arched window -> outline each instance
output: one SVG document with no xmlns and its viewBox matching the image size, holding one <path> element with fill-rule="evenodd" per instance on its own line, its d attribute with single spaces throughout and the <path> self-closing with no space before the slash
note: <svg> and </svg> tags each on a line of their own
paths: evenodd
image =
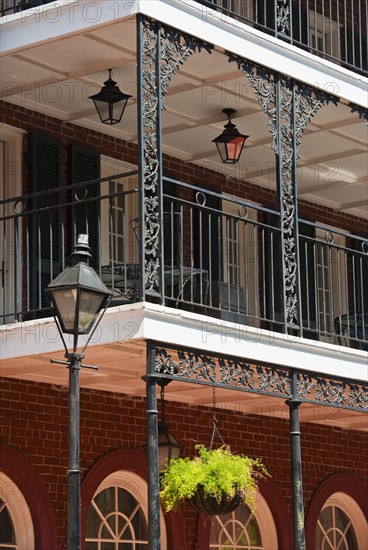
<svg viewBox="0 0 368 550">
<path fill-rule="evenodd" d="M 231 513 L 220 516 L 216 516 L 211 526 L 210 537 L 210 550 L 268 550 L 278 548 L 277 535 L 275 524 L 271 512 L 265 499 L 259 493 L 257 501 L 257 509 L 255 515 L 251 514 L 249 509 L 244 503 Z"/>
<path fill-rule="evenodd" d="M 30 550 L 34 549 L 34 533 L 32 520 L 30 511 L 23 495 L 18 486 L 4 473 L 0 471 L 0 546 L 1 550 Z"/>
<path fill-rule="evenodd" d="M 339 492 L 330 496 L 323 506 L 319 514 L 316 528 L 315 541 L 315 546 L 316 550 L 359 550 L 366 543 L 368 535 L 368 527 L 362 511 L 354 499 L 345 493 Z"/>
<path fill-rule="evenodd" d="M 15 531 L 12 519 L 7 506 L 5 502 L 0 498 L 0 539 L 1 549 L 5 550 L 9 548 L 16 548 L 16 540 Z"/>
<path fill-rule="evenodd" d="M 126 471 L 118 471 L 107 476 L 99 486 L 92 499 L 87 514 L 85 545 L 85 550 L 147 550 L 148 544 L 147 499 L 147 487 L 145 481 L 134 473 Z M 162 540 L 166 541 L 166 531 L 162 532 Z M 164 522 L 160 523 L 165 531 Z M 162 548 L 166 547 L 165 543 Z"/>
</svg>

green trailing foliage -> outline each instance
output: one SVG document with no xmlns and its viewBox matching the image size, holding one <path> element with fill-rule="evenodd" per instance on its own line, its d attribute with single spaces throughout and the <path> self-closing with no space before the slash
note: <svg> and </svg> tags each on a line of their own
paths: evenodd
<svg viewBox="0 0 368 550">
<path fill-rule="evenodd" d="M 198 453 L 194 458 L 182 458 L 171 460 L 163 471 L 161 479 L 161 501 L 166 512 L 171 510 L 178 511 L 183 501 L 192 498 L 198 488 L 202 489 L 205 496 L 213 496 L 219 503 L 224 493 L 232 497 L 237 493 L 241 494 L 242 501 L 248 505 L 252 512 L 255 510 L 255 504 L 259 480 L 270 474 L 259 458 L 255 459 L 242 455 L 232 454 L 229 448 L 224 446 L 211 451 L 203 445 L 197 444 L 196 448 Z"/>
</svg>

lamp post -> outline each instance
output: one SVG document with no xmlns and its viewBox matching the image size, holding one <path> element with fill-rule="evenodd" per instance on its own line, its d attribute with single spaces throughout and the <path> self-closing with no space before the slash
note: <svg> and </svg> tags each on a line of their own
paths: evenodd
<svg viewBox="0 0 368 550">
<path fill-rule="evenodd" d="M 106 309 L 111 293 L 88 263 L 90 255 L 87 235 L 79 235 L 75 249 L 72 255 L 72 265 L 67 268 L 52 281 L 45 290 L 46 295 L 65 349 L 66 361 L 51 360 L 51 362 L 65 364 L 69 369 L 69 448 L 68 483 L 67 538 L 67 550 L 80 550 L 81 544 L 80 511 L 80 478 L 79 455 L 80 425 L 80 397 L 79 372 L 82 367 L 98 368 L 80 364 L 85 357 L 84 352 Z M 78 336 L 83 334 L 89 334 L 87 341 L 81 352 L 77 352 Z M 62 333 L 73 335 L 73 347 L 70 353 Z"/>
<path fill-rule="evenodd" d="M 216 144 L 217 148 L 223 163 L 230 164 L 234 164 L 239 161 L 245 141 L 250 136 L 241 134 L 236 127 L 231 121 L 231 117 L 236 111 L 233 109 L 227 108 L 222 110 L 228 117 L 228 121 L 224 128 L 224 132 L 212 141 Z"/>
</svg>

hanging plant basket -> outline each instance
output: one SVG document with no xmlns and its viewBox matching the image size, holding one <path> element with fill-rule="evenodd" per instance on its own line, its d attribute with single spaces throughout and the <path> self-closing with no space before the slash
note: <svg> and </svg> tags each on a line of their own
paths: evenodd
<svg viewBox="0 0 368 550">
<path fill-rule="evenodd" d="M 201 445 L 196 445 L 198 455 L 193 458 L 180 458 L 169 461 L 161 477 L 161 501 L 165 511 L 178 511 L 184 501 L 187 501 L 200 512 L 207 515 L 216 515 L 225 514 L 235 509 L 240 503 L 245 502 L 254 512 L 259 480 L 269 474 L 260 460 L 241 455 L 232 454 L 229 448 L 224 446 L 213 450 Z"/>
<path fill-rule="evenodd" d="M 237 492 L 234 496 L 230 496 L 226 493 L 223 492 L 219 500 L 215 497 L 210 495 L 205 495 L 203 488 L 199 486 L 193 497 L 187 499 L 190 504 L 198 511 L 203 514 L 211 516 L 222 515 L 232 512 L 245 500 L 241 493 Z"/>
</svg>

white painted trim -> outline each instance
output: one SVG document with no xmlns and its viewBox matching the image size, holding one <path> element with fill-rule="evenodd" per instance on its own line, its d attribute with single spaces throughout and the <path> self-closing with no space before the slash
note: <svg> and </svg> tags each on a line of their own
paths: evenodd
<svg viewBox="0 0 368 550">
<path fill-rule="evenodd" d="M 263 329 L 236 324 L 185 311 L 178 310 L 155 304 L 145 302 L 118 306 L 107 310 L 89 347 L 141 339 L 151 339 L 182 347 L 188 347 L 218 354 L 241 357 L 256 363 L 278 365 L 331 376 L 344 377 L 352 380 L 368 382 L 368 371 L 367 352 L 323 342 L 276 333 Z M 50 353 L 63 350 L 53 319 L 35 320 L 0 327 L 1 358 L 4 360 L 18 357 Z"/>
</svg>

